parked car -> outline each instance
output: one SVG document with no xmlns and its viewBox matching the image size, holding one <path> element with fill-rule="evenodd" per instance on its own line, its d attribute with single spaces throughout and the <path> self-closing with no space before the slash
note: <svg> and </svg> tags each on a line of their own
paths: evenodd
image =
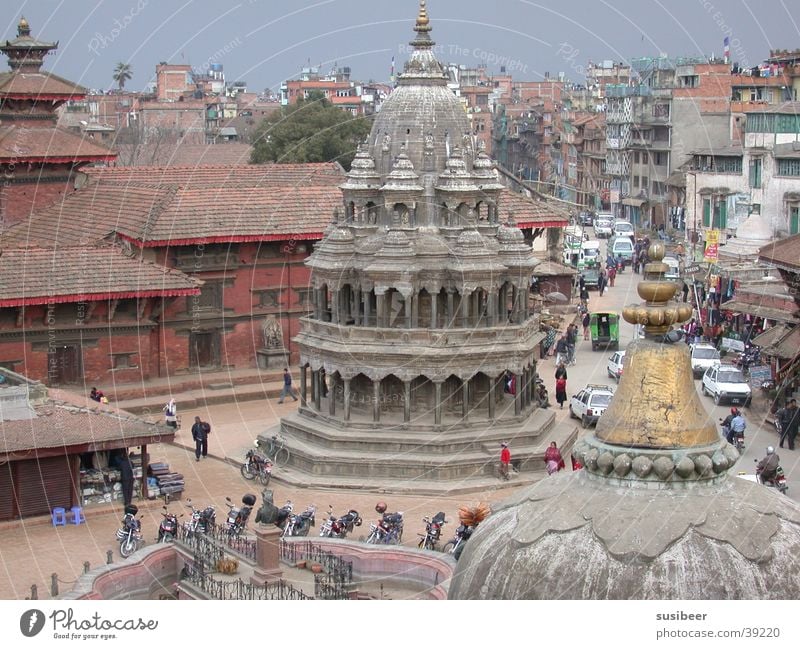
<svg viewBox="0 0 800 649">
<path fill-rule="evenodd" d="M 623 361 L 626 353 L 624 349 L 620 351 L 616 351 L 609 359 L 607 366 L 608 377 L 616 379 L 617 383 L 619 383 L 623 370 Z"/>
<path fill-rule="evenodd" d="M 635 230 L 633 226 L 630 222 L 622 220 L 614 221 L 613 230 L 615 236 L 623 236 L 628 237 L 632 240 L 635 236 Z"/>
<path fill-rule="evenodd" d="M 594 219 L 594 224 L 595 236 L 598 238 L 610 238 L 612 235 L 612 227 L 614 220 L 613 215 L 599 213 Z"/>
<path fill-rule="evenodd" d="M 583 427 L 588 428 L 592 423 L 596 423 L 610 404 L 613 396 L 613 391 L 610 386 L 590 384 L 571 398 L 569 409 L 570 416 L 580 419 Z"/>
<path fill-rule="evenodd" d="M 736 366 L 720 364 L 709 367 L 703 376 L 702 383 L 702 394 L 713 396 L 715 404 L 720 404 L 723 400 L 727 400 L 734 404 L 741 404 L 748 407 L 751 399 L 751 389 L 742 372 Z"/>
<path fill-rule="evenodd" d="M 579 223 L 585 226 L 592 226 L 593 222 L 593 217 L 592 213 L 585 211 L 581 211 L 578 218 Z"/>
<path fill-rule="evenodd" d="M 711 344 L 707 343 L 695 343 L 690 346 L 691 363 L 693 374 L 695 378 L 701 378 L 710 367 L 721 364 L 719 351 Z"/>
</svg>

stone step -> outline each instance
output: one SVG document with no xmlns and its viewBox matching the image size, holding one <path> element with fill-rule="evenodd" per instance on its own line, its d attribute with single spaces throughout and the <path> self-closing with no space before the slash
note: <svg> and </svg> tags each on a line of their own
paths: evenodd
<svg viewBox="0 0 800 649">
<path fill-rule="evenodd" d="M 199 389 L 179 393 L 173 391 L 163 396 L 134 398 L 117 402 L 114 406 L 132 413 L 147 416 L 151 416 L 156 420 L 160 420 L 162 416 L 162 409 L 170 396 L 176 399 L 179 414 L 185 410 L 234 401 L 247 401 L 261 399 L 279 398 L 284 382 L 280 379 L 272 382 L 261 382 L 224 388 L 213 389 L 209 386 Z"/>
</svg>

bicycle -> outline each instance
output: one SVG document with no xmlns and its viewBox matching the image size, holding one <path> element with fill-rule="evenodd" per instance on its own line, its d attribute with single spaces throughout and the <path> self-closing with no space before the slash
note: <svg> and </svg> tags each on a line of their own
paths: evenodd
<svg viewBox="0 0 800 649">
<path fill-rule="evenodd" d="M 289 459 L 289 451 L 285 444 L 286 444 L 285 438 L 274 435 L 269 440 L 269 447 L 266 449 L 262 449 L 267 458 L 276 466 L 281 467 L 287 464 Z M 256 445 L 261 448 L 260 444 Z"/>
</svg>

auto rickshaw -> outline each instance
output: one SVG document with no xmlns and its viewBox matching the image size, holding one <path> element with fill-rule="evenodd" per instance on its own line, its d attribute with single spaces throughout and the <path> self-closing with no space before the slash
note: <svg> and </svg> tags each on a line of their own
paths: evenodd
<svg viewBox="0 0 800 649">
<path fill-rule="evenodd" d="M 619 314 L 612 312 L 592 312 L 590 315 L 590 328 L 591 334 L 592 350 L 595 351 L 602 345 L 619 349 Z"/>
</svg>

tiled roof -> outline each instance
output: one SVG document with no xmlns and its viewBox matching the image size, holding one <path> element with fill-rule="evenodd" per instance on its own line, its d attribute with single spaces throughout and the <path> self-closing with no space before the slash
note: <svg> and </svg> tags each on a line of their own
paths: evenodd
<svg viewBox="0 0 800 649">
<path fill-rule="evenodd" d="M 150 247 L 228 241 L 258 241 L 294 239 L 320 239 L 331 218 L 335 208 L 341 205 L 341 192 L 337 187 L 346 178 L 339 164 L 322 163 L 303 165 L 249 165 L 235 166 L 92 168 L 86 170 L 92 181 L 85 187 L 68 195 L 59 203 L 36 213 L 26 222 L 10 227 L 0 240 L 5 245 L 35 245 L 47 247 L 83 244 L 101 239 L 115 232 L 126 238 Z"/>
<path fill-rule="evenodd" d="M 13 306 L 141 297 L 190 295 L 198 294 L 201 283 L 176 270 L 168 270 L 155 264 L 126 256 L 121 251 L 110 246 L 79 246 L 46 249 L 6 248 L 0 256 L 0 306 Z"/>
<path fill-rule="evenodd" d="M 36 418 L 11 421 L 0 421 L 0 455 L 35 449 L 54 449 L 89 444 L 101 449 L 114 442 L 119 442 L 118 446 L 137 446 L 143 443 L 170 442 L 174 437 L 174 430 L 146 422 L 131 414 L 63 390 L 50 389 L 47 400 L 43 404 L 34 406 Z"/>
<path fill-rule="evenodd" d="M 92 139 L 52 126 L 48 128 L 24 126 L 19 124 L 10 124 L 5 126 L 0 126 L 0 160 L 12 159 L 18 162 L 41 160 L 69 162 L 73 161 L 114 160 L 116 153 Z"/>
<path fill-rule="evenodd" d="M 771 263 L 781 268 L 797 271 L 800 270 L 800 234 L 790 236 L 766 245 L 759 250 L 759 260 Z"/>
<path fill-rule="evenodd" d="M 500 220 L 504 222 L 508 212 L 512 212 L 517 228 L 563 227 L 569 225 L 569 214 L 568 210 L 552 201 L 537 201 L 510 190 L 503 190 L 500 199 Z"/>
<path fill-rule="evenodd" d="M 42 96 L 63 95 L 65 99 L 69 97 L 78 98 L 86 95 L 87 91 L 84 87 L 50 73 L 40 71 L 35 73 L 21 72 L 12 72 L 0 73 L 0 96 L 7 95 L 25 95 Z"/>
</svg>

